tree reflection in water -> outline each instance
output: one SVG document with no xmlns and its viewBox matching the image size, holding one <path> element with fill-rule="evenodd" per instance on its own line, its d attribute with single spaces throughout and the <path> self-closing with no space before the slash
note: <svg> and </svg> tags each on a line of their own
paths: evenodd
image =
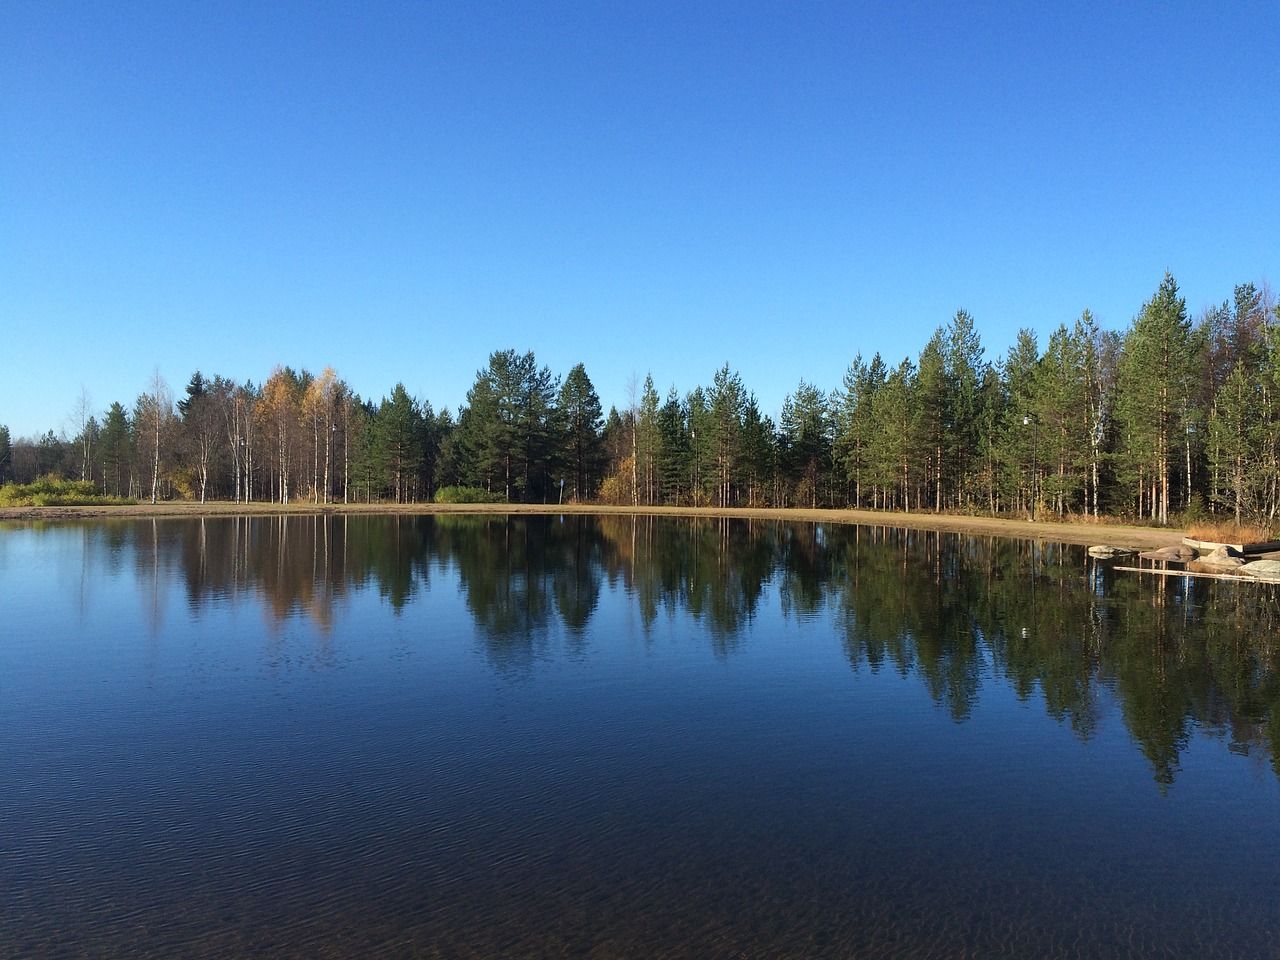
<svg viewBox="0 0 1280 960">
<path fill-rule="evenodd" d="M 839 631 L 854 671 L 890 669 L 917 678 L 958 723 L 971 716 L 985 681 L 999 677 L 1027 701 L 1039 693 L 1049 714 L 1086 740 L 1095 734 L 1103 693 L 1117 698 L 1126 724 L 1163 787 L 1175 781 L 1182 753 L 1197 728 L 1226 741 L 1233 752 L 1265 757 L 1280 774 L 1276 713 L 1280 710 L 1277 587 L 1177 578 L 1141 579 L 1089 558 L 1078 546 L 900 529 L 725 519 L 637 517 L 377 516 L 256 517 L 105 525 L 96 542 L 107 563 L 119 565 L 131 550 L 138 579 L 159 583 L 170 569 L 181 577 L 191 607 L 245 594 L 261 598 L 274 621 L 301 614 L 325 629 L 349 597 L 373 589 L 396 612 L 429 590 L 433 577 L 458 585 L 495 669 L 525 672 L 546 654 L 549 632 L 559 631 L 571 656 L 589 656 L 592 620 L 605 588 L 624 592 L 648 635 L 658 618 L 682 612 L 705 626 L 718 657 L 733 656 L 771 590 L 785 618 L 829 618 Z"/>
</svg>

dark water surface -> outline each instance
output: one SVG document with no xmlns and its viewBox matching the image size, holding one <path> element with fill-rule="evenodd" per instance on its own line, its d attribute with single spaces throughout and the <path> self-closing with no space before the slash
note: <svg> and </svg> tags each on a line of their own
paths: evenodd
<svg viewBox="0 0 1280 960">
<path fill-rule="evenodd" d="M 740 521 L 362 516 L 148 521 L 0 527 L 0 957 L 1090 957 L 1280 957 L 1280 597 L 1273 586 L 1142 579 L 1093 563 L 1076 547 L 896 530 Z"/>
</svg>

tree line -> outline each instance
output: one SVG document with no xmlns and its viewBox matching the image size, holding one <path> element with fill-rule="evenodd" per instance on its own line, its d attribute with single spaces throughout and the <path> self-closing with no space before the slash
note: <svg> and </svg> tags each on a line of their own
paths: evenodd
<svg viewBox="0 0 1280 960">
<path fill-rule="evenodd" d="M 1023 329 L 1003 358 L 988 361 L 973 318 L 963 309 L 937 329 L 915 358 L 854 357 L 839 385 L 827 390 L 801 379 L 774 421 L 727 363 L 707 383 L 660 397 L 651 375 L 629 385 L 627 406 L 606 413 L 582 363 L 561 377 L 515 349 L 493 352 L 455 412 L 410 396 L 401 382 L 380 399 L 361 398 L 331 367 L 317 374 L 279 366 L 260 384 L 194 373 L 177 398 L 158 373 L 130 406 L 115 401 L 100 416 L 84 394 L 72 412 L 70 430 L 14 441 L 0 425 L 0 479 L 24 482 L 48 473 L 91 481 L 113 495 L 276 502 L 421 502 L 457 487 L 507 502 L 596 502 L 639 505 L 791 506 L 1075 515 L 1115 515 L 1160 522 L 1209 514 L 1270 526 L 1280 505 L 1280 330 L 1276 305 L 1266 285 L 1238 284 L 1232 298 L 1191 318 L 1173 277 L 1167 274 L 1124 332 L 1103 331 L 1087 309 L 1074 323 L 1058 325 L 1042 346 L 1034 330 Z"/>
</svg>

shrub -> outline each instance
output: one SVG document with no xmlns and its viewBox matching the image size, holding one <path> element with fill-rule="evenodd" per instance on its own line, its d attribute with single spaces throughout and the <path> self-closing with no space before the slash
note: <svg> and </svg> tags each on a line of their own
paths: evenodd
<svg viewBox="0 0 1280 960">
<path fill-rule="evenodd" d="M 110 497 L 99 494 L 92 482 L 64 480 L 53 474 L 48 474 L 29 484 L 6 483 L 0 489 L 0 507 L 51 506 L 125 505 L 137 503 L 133 498 Z"/>
<path fill-rule="evenodd" d="M 488 492 L 479 487 L 457 486 L 447 486 L 438 490 L 432 501 L 438 504 L 501 503 L 504 499 L 502 495 Z"/>
</svg>

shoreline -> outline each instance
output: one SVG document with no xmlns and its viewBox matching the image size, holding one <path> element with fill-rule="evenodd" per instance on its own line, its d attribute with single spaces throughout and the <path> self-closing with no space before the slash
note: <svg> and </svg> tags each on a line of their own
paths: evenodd
<svg viewBox="0 0 1280 960">
<path fill-rule="evenodd" d="M 297 515 L 401 515 L 418 516 L 452 514 L 518 515 L 574 514 L 628 516 L 657 516 L 753 519 L 891 527 L 1086 545 L 1104 544 L 1145 550 L 1181 544 L 1184 536 L 1181 530 L 1086 522 L 1038 521 L 971 516 L 844 509 L 671 507 L 626 507 L 574 504 L 313 504 L 238 503 L 220 501 L 202 504 L 186 502 L 116 506 L 65 506 L 0 508 L 0 522 L 73 521 L 88 519 L 122 519 Z"/>
</svg>

